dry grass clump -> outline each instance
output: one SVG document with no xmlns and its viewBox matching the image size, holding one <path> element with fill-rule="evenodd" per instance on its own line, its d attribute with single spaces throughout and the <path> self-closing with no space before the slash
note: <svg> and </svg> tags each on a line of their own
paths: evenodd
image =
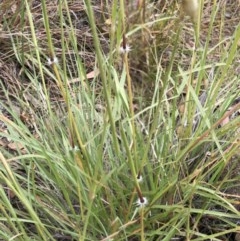
<svg viewBox="0 0 240 241">
<path fill-rule="evenodd" d="M 239 46 L 240 30 L 237 26 L 239 13 L 232 1 L 203 1 L 199 8 L 202 17 L 199 24 L 188 11 L 188 16 L 182 12 L 181 1 L 107 1 L 41 1 L 0 1 L 0 79 L 1 83 L 0 144 L 0 193 L 2 218 L 0 236 L 7 240 L 17 237 L 23 241 L 29 238 L 39 240 L 163 240 L 222 240 L 234 238 L 239 230 L 239 203 L 238 178 L 239 122 L 239 82 L 237 64 L 239 60 Z"/>
</svg>

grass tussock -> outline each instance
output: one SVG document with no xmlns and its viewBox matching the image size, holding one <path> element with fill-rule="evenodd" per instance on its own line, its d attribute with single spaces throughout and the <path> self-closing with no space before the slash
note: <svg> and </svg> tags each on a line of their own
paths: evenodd
<svg viewBox="0 0 240 241">
<path fill-rule="evenodd" d="M 0 138 L 0 220 L 0 240 L 192 240 L 237 240 L 240 231 L 239 226 L 239 146 L 239 58 L 240 29 L 239 22 L 239 6 L 233 1 L 199 1 L 199 17 L 193 20 L 184 12 L 180 2 L 170 1 L 166 3 L 153 1 L 67 1 L 55 2 L 44 0 L 40 1 L 0 1 Z"/>
</svg>

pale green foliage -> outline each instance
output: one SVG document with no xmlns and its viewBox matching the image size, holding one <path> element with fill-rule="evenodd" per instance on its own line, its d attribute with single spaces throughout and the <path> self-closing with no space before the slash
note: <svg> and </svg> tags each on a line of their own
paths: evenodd
<svg viewBox="0 0 240 241">
<path fill-rule="evenodd" d="M 187 240 L 220 240 L 228 234 L 238 231 L 239 213 L 235 205 L 234 196 L 227 192 L 236 185 L 238 176 L 234 174 L 240 141 L 236 133 L 239 128 L 239 117 L 218 128 L 229 115 L 225 113 L 239 94 L 236 90 L 240 80 L 231 69 L 231 65 L 239 54 L 237 47 L 240 37 L 240 27 L 236 28 L 227 50 L 220 51 L 220 60 L 213 65 L 208 64 L 207 56 L 218 47 L 209 48 L 210 33 L 204 45 L 196 50 L 188 51 L 190 61 L 187 68 L 180 62 L 178 50 L 182 27 L 173 34 L 172 47 L 166 68 L 161 67 L 162 56 L 157 41 L 145 49 L 135 49 L 133 36 L 137 33 L 146 33 L 160 23 L 164 26 L 175 17 L 161 15 L 155 20 L 144 19 L 145 5 L 135 10 L 140 12 L 142 24 L 132 24 L 126 20 L 130 15 L 123 1 L 104 1 L 109 15 L 105 20 L 111 21 L 109 28 L 109 48 L 106 52 L 101 45 L 102 37 L 97 28 L 95 7 L 87 0 L 79 4 L 85 9 L 93 38 L 92 49 L 94 55 L 96 76 L 91 80 L 86 77 L 88 71 L 83 55 L 85 42 L 77 43 L 77 28 L 73 25 L 72 6 L 68 1 L 58 2 L 57 10 L 60 17 L 54 23 L 50 21 L 49 2 L 41 2 L 41 15 L 46 34 L 43 41 L 48 45 L 43 47 L 33 15 L 34 8 L 26 1 L 22 1 L 22 27 L 28 24 L 30 31 L 23 43 L 30 47 L 25 53 L 21 47 L 22 41 L 18 36 L 11 35 L 11 41 L 14 60 L 22 64 L 24 73 L 30 84 L 14 98 L 25 107 L 30 108 L 34 113 L 31 129 L 14 110 L 14 104 L 5 85 L 1 85 L 5 97 L 10 100 L 4 104 L 11 118 L 1 114 L 0 119 L 7 126 L 8 132 L 0 132 L 1 136 L 14 143 L 14 149 L 1 146 L 0 163 L 0 210 L 1 214 L 0 233 L 1 240 L 95 240 L 171 240 L 183 237 Z M 149 62 L 146 80 L 151 76 L 152 81 L 149 85 L 150 95 L 142 95 L 146 89 L 132 91 L 135 82 L 131 66 L 133 59 L 143 55 L 143 50 L 148 57 Z M 127 35 L 131 49 L 130 53 L 120 54 L 119 49 L 122 43 L 123 34 Z M 201 84 L 206 77 L 209 81 L 206 98 L 201 101 Z M 179 107 L 183 91 L 185 100 L 183 114 Z M 39 113 L 31 104 L 36 99 L 41 107 Z M 51 80 L 56 91 L 54 96 L 49 88 Z M 58 61 L 47 65 L 47 57 L 51 61 L 57 57 Z M 60 40 L 54 37 L 55 30 L 60 32 Z M 10 32 L 12 22 L 4 21 Z M 207 231 L 208 221 L 211 225 L 212 229 Z M 195 119 L 199 122 L 193 129 Z M 210 17 L 214 21 L 214 11 Z M 145 37 L 136 41 L 146 41 Z M 133 56 L 131 51 L 140 55 Z M 138 182 L 141 174 L 142 181 Z"/>
</svg>

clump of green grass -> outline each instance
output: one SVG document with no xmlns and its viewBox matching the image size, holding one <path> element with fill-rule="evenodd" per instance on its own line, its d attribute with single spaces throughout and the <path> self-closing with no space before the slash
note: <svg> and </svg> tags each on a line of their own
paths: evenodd
<svg viewBox="0 0 240 241">
<path fill-rule="evenodd" d="M 205 43 L 197 49 L 183 49 L 182 53 L 187 52 L 190 60 L 188 65 L 184 65 L 179 56 L 184 23 L 172 35 L 172 40 L 166 67 L 161 65 L 164 55 L 158 53 L 161 49 L 160 39 L 145 49 L 134 50 L 134 41 L 145 43 L 147 37 L 146 32 L 157 26 L 168 29 L 169 20 L 171 25 L 176 17 L 161 13 L 158 19 L 152 21 L 146 14 L 148 1 L 140 1 L 135 10 L 140 15 L 140 24 L 135 24 L 128 19 L 127 8 L 124 1 L 105 2 L 110 22 L 109 31 L 109 48 L 107 53 L 102 47 L 103 38 L 96 25 L 96 7 L 89 0 L 79 4 L 80 13 L 86 16 L 92 36 L 91 42 L 95 60 L 90 71 L 78 48 L 83 51 L 87 48 L 84 41 L 79 43 L 72 10 L 77 8 L 64 1 L 54 7 L 59 17 L 51 12 L 51 3 L 43 0 L 39 6 L 38 12 L 42 18 L 36 22 L 35 9 L 26 1 L 22 2 L 16 15 L 20 18 L 21 28 L 28 31 L 28 36 L 24 31 L 22 38 L 11 33 L 16 25 L 12 18 L 4 18 L 4 27 L 10 34 L 12 57 L 21 67 L 21 79 L 10 94 L 6 79 L 1 79 L 1 86 L 6 100 L 2 104 L 9 114 L 1 114 L 0 119 L 6 126 L 7 131 L 0 132 L 2 138 L 13 145 L 1 147 L 0 181 L 1 213 L 0 236 L 2 240 L 144 240 L 220 240 L 238 232 L 239 213 L 235 198 L 239 197 L 239 193 L 232 194 L 228 191 L 238 184 L 238 176 L 234 174 L 234 169 L 238 167 L 236 156 L 239 148 L 239 139 L 236 133 L 239 129 L 239 117 L 228 121 L 224 121 L 239 109 L 239 103 L 235 103 L 229 111 L 228 109 L 239 95 L 237 88 L 239 81 L 230 67 L 238 54 L 237 46 L 240 38 L 240 28 L 236 28 L 230 39 L 228 50 L 221 49 L 219 61 L 212 65 L 208 65 L 208 57 L 217 46 L 209 47 L 216 12 L 218 5 L 214 2 L 208 37 Z M 138 56 L 145 56 L 147 66 L 143 76 L 152 78 L 151 92 L 145 96 L 139 95 L 145 90 L 132 88 L 136 85 L 131 65 Z M 15 105 L 28 110 L 32 118 L 28 118 L 22 113 L 16 113 Z M 39 26 L 44 26 L 45 35 L 43 39 L 39 39 Z M 92 70 L 96 75 L 89 81 L 87 73 Z M 199 97 L 204 92 L 207 96 L 203 102 Z M 143 39 L 134 39 L 134 33 L 138 33 Z M 202 82 L 207 79 L 209 84 L 203 89 Z M 58 32 L 59 40 L 53 35 Z M 128 52 L 130 46 L 134 53 Z"/>
</svg>

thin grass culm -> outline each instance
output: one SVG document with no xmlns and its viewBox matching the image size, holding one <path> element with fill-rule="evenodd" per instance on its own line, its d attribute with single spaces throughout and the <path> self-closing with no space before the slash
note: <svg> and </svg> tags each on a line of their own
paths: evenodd
<svg viewBox="0 0 240 241">
<path fill-rule="evenodd" d="M 193 241 L 220 240 L 239 241 L 239 211 L 240 185 L 239 179 L 240 87 L 239 70 L 240 52 L 239 48 L 240 34 L 239 20 L 240 6 L 234 1 L 206 0 L 161 1 L 143 0 L 59 1 L 54 3 L 50 0 L 32 1 L 2 0 L 0 4 L 0 204 L 0 240 L 52 240 L 84 240 L 119 241 L 123 240 L 172 241 L 189 240 Z"/>
</svg>

